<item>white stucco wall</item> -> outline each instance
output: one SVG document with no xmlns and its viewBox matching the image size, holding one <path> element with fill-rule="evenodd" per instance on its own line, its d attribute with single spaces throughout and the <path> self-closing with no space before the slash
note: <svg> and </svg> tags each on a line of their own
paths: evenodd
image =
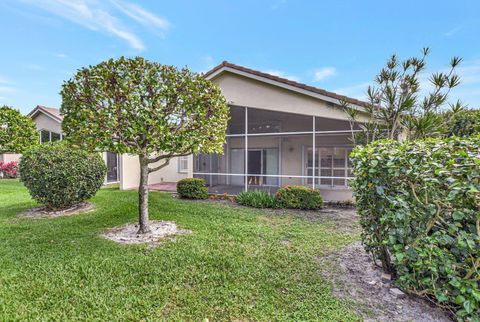
<svg viewBox="0 0 480 322">
<path fill-rule="evenodd" d="M 251 107 L 284 112 L 295 113 L 342 120 L 348 120 L 348 116 L 340 107 L 315 98 L 262 82 L 242 76 L 230 73 L 224 73 L 212 79 L 213 82 L 219 85 L 223 94 L 229 103 L 234 105 Z"/>
<path fill-rule="evenodd" d="M 2 162 L 8 163 L 14 161 L 18 162 L 21 156 L 21 154 L 11 154 L 7 153 L 5 154 L 0 154 L 0 162 L 4 161 Z"/>
<path fill-rule="evenodd" d="M 138 188 L 140 176 L 140 170 L 138 156 L 134 156 L 125 154 L 121 156 L 120 165 L 121 163 L 120 172 L 120 177 L 121 181 L 120 186 L 121 190 L 130 189 L 134 189 Z M 178 172 L 178 158 L 173 158 L 168 166 L 149 175 L 149 184 L 152 184 L 164 182 L 177 182 L 182 179 L 193 176 L 193 156 L 188 156 L 188 172 Z M 161 163 L 154 163 L 149 166 L 153 168 Z"/>
</svg>

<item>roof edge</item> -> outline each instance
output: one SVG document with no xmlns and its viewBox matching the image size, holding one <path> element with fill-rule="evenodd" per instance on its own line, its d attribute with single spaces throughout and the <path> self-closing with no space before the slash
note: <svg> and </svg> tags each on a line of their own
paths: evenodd
<svg viewBox="0 0 480 322">
<path fill-rule="evenodd" d="M 57 121 L 61 123 L 63 119 L 62 117 L 54 114 L 50 111 L 49 110 L 50 108 L 47 107 L 42 105 L 37 105 L 32 111 L 28 113 L 28 116 L 33 117 L 37 112 L 41 112 L 52 118 Z M 50 109 L 54 109 L 55 108 L 53 108 Z"/>
<path fill-rule="evenodd" d="M 301 83 L 267 73 L 256 70 L 231 63 L 227 61 L 223 61 L 223 62 L 213 68 L 205 73 L 203 77 L 208 78 L 216 76 L 216 74 L 220 73 L 222 69 L 227 68 L 233 69 L 241 72 L 250 74 L 254 76 L 261 77 L 300 89 L 325 96 L 339 101 L 343 100 L 349 103 L 362 107 L 368 106 L 368 103 L 357 99 L 342 95 L 319 88 L 309 85 Z"/>
</svg>

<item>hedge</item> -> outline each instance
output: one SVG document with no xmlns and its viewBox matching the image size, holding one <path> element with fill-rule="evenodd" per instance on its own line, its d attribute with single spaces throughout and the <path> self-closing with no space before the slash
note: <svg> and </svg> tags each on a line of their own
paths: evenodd
<svg viewBox="0 0 480 322">
<path fill-rule="evenodd" d="M 106 175 L 106 167 L 104 161 L 99 153 L 90 153 L 80 149 L 70 146 L 64 141 L 60 141 L 53 143 L 49 143 L 40 145 L 24 153 L 20 160 L 19 168 L 20 174 L 20 178 L 29 191 L 33 199 L 44 205 L 49 209 L 65 209 L 80 203 L 94 196 L 103 183 Z"/>
<path fill-rule="evenodd" d="M 480 109 L 467 109 L 460 111 L 453 114 L 447 112 L 444 116 L 446 122 L 444 130 L 447 137 L 455 136 L 464 137 L 475 135 L 480 133 Z"/>
<path fill-rule="evenodd" d="M 371 252 L 375 258 L 381 261 L 384 268 L 394 273 L 398 285 L 409 292 L 429 297 L 443 307 L 456 313 L 459 319 L 480 319 L 480 164 L 480 136 L 469 138 L 432 139 L 425 141 L 406 142 L 378 141 L 368 146 L 355 148 L 351 155 L 355 179 L 351 182 L 363 231 L 362 239 L 367 251 Z"/>
<path fill-rule="evenodd" d="M 208 198 L 208 189 L 205 185 L 205 180 L 200 178 L 186 178 L 177 182 L 177 192 L 181 198 L 188 199 L 204 199 Z"/>
</svg>

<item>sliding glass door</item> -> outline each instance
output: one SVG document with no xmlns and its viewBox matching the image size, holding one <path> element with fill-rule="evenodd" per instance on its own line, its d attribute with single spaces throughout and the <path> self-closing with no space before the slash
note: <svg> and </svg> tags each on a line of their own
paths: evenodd
<svg viewBox="0 0 480 322">
<path fill-rule="evenodd" d="M 248 149 L 248 160 L 247 179 L 248 185 L 253 187 L 258 186 L 279 186 L 278 175 L 278 165 L 279 161 L 278 154 L 278 148 L 262 148 L 260 149 Z"/>
<path fill-rule="evenodd" d="M 110 152 L 107 152 L 106 155 L 107 175 L 107 182 L 112 183 L 110 182 L 115 182 L 119 181 L 118 168 L 118 155 L 114 153 Z"/>
</svg>

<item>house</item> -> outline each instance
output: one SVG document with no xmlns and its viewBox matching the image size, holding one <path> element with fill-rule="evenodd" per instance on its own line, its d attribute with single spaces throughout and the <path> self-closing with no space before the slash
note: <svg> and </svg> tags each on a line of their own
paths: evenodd
<svg viewBox="0 0 480 322">
<path fill-rule="evenodd" d="M 348 156 L 353 146 L 351 140 L 351 130 L 347 115 L 339 103 L 344 99 L 359 110 L 361 117 L 366 117 L 362 112 L 366 103 L 317 88 L 227 62 L 224 62 L 206 73 L 205 77 L 218 85 L 230 106 L 231 118 L 228 125 L 226 142 L 223 155 L 203 154 L 175 159 L 168 167 L 150 175 L 150 183 L 175 182 L 185 177 L 196 177 L 205 179 L 210 192 L 234 194 L 247 190 L 264 190 L 274 193 L 280 186 L 296 184 L 309 186 L 320 190 L 326 200 L 352 200 L 352 194 L 347 184 L 351 174 L 351 166 Z M 120 185 L 122 189 L 136 188 L 139 180 L 138 160 L 133 157 L 124 157 Z"/>
<path fill-rule="evenodd" d="M 63 118 L 59 110 L 60 109 L 38 105 L 27 115 L 30 116 L 36 125 L 37 130 L 39 133 L 39 143 L 53 142 L 63 139 L 62 127 L 61 125 Z M 119 183 L 119 164 L 120 158 L 116 153 L 106 152 L 102 154 L 107 167 L 107 175 L 105 179 L 105 183 Z M 19 154 L 0 154 L 0 161 L 10 162 L 11 161 L 18 161 L 21 155 Z"/>
<path fill-rule="evenodd" d="M 348 180 L 351 176 L 351 166 L 348 156 L 353 146 L 351 140 L 351 130 L 348 116 L 340 105 L 340 101 L 346 101 L 359 110 L 360 117 L 367 117 L 363 114 L 364 102 L 266 73 L 225 62 L 206 72 L 205 77 L 219 86 L 229 105 L 231 118 L 228 125 L 226 141 L 223 154 L 201 154 L 193 156 L 174 158 L 167 167 L 149 175 L 149 184 L 160 186 L 174 186 L 173 183 L 188 177 L 204 178 L 211 193 L 234 194 L 248 190 L 265 190 L 273 193 L 280 187 L 286 185 L 306 185 L 320 190 L 325 200 L 352 200 L 352 194 L 348 186 Z M 133 189 L 139 186 L 139 166 L 138 157 L 129 155 L 118 155 L 108 152 L 103 154 L 108 168 L 107 182 L 120 182 L 120 189 Z M 33 118 L 41 135 L 41 142 L 62 139 L 61 126 L 62 117 L 57 109 L 37 106 L 29 115 Z"/>
</svg>

